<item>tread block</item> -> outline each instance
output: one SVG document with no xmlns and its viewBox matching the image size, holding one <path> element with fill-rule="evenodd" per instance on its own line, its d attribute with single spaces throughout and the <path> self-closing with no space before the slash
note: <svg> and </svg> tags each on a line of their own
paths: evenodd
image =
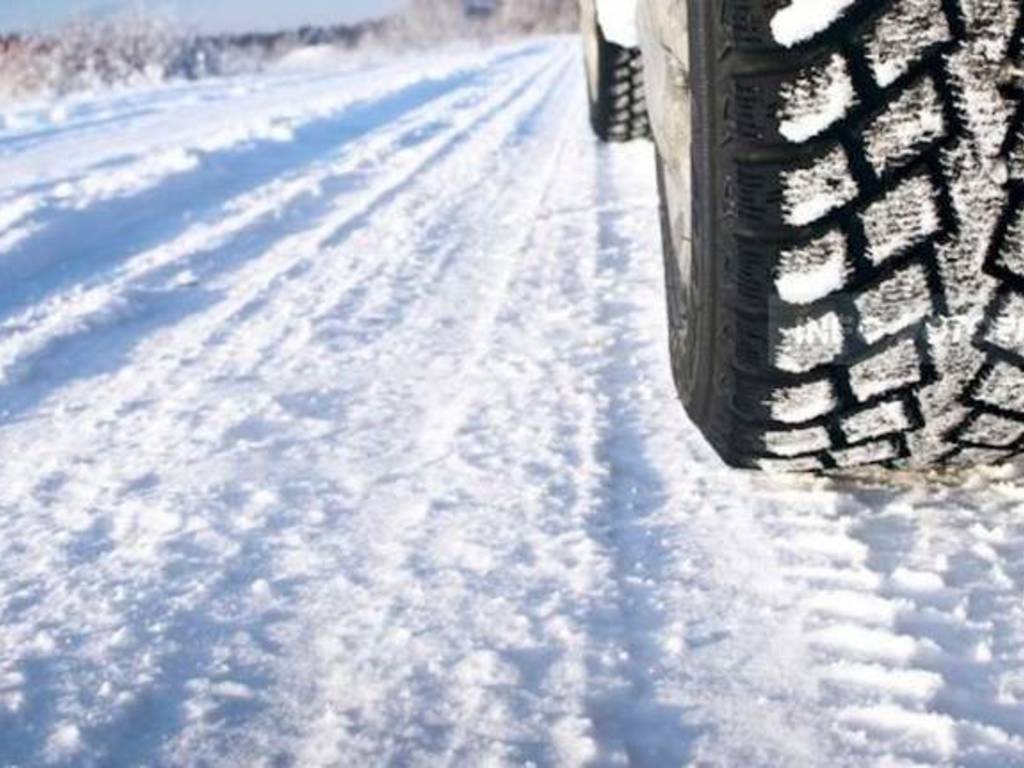
<svg viewBox="0 0 1024 768">
<path fill-rule="evenodd" d="M 772 33 L 777 43 L 788 47 L 804 42 L 825 31 L 842 17 L 845 12 L 853 6 L 856 0 L 791 0 L 789 5 L 775 13 L 771 22 Z"/>
<path fill-rule="evenodd" d="M 780 370 L 792 373 L 804 373 L 833 361 L 842 353 L 844 346 L 842 323 L 840 317 L 833 311 L 817 317 L 811 317 L 798 324 L 779 331 L 780 340 L 776 348 L 775 363 Z"/>
<path fill-rule="evenodd" d="M 851 468 L 885 462 L 899 458 L 900 452 L 898 444 L 890 439 L 857 446 L 843 450 L 833 451 L 831 455 L 837 467 L 842 468 Z"/>
<path fill-rule="evenodd" d="M 883 402 L 864 409 L 843 419 L 841 426 L 847 440 L 852 444 L 861 443 L 872 439 L 902 432 L 910 428 L 912 423 L 904 402 L 900 400 Z"/>
<path fill-rule="evenodd" d="M 832 54 L 826 65 L 813 65 L 802 70 L 796 78 L 781 87 L 782 103 L 778 111 L 780 120 L 779 133 L 790 142 L 801 143 L 820 135 L 847 115 L 857 99 L 847 60 L 842 54 Z"/>
<path fill-rule="evenodd" d="M 940 232 L 942 225 L 936 202 L 937 194 L 928 176 L 918 174 L 903 182 L 888 194 L 867 207 L 861 216 L 867 242 L 867 256 L 876 267 L 893 257 L 927 241 Z"/>
<path fill-rule="evenodd" d="M 961 434 L 960 441 L 973 445 L 994 448 L 1007 448 L 1021 441 L 1024 436 L 1024 423 L 989 413 L 981 413 L 975 417 Z"/>
<path fill-rule="evenodd" d="M 1008 230 L 1000 246 L 999 259 L 999 264 L 1016 275 L 1024 278 L 1024 204 L 1020 204 L 1013 212 Z"/>
<path fill-rule="evenodd" d="M 850 167 L 846 154 L 840 146 L 836 146 L 808 165 L 783 171 L 781 180 L 783 217 L 784 223 L 797 227 L 808 225 L 851 202 L 858 196 L 859 189 Z"/>
<path fill-rule="evenodd" d="M 841 231 L 833 230 L 808 244 L 784 250 L 780 257 L 775 280 L 776 292 L 783 301 L 799 305 L 811 304 L 830 295 L 845 285 L 851 271 L 847 258 L 848 242 Z"/>
<path fill-rule="evenodd" d="M 1024 370 L 1003 361 L 998 361 L 982 378 L 976 394 L 976 399 L 981 402 L 992 407 L 1017 411 L 1024 411 Z"/>
<path fill-rule="evenodd" d="M 797 386 L 782 388 L 772 394 L 770 408 L 772 418 L 777 421 L 789 424 L 797 424 L 804 423 L 829 414 L 838 404 L 834 386 L 829 379 L 820 380 Z"/>
<path fill-rule="evenodd" d="M 1024 296 L 1017 294 L 1010 294 L 999 304 L 992 322 L 985 334 L 985 340 L 992 346 L 1016 355 L 1024 360 Z"/>
<path fill-rule="evenodd" d="M 952 40 L 952 33 L 942 7 L 941 0 L 899 0 L 891 4 L 870 30 L 865 45 L 866 56 L 875 82 L 882 88 L 889 86 L 910 70 L 911 66 L 925 57 L 930 49 Z"/>
<path fill-rule="evenodd" d="M 644 83 L 642 57 L 639 49 L 626 48 L 606 40 L 598 33 L 597 47 L 598 51 L 597 82 L 590 84 L 590 116 L 592 128 L 600 140 L 612 142 L 626 142 L 650 137 L 650 127 Z"/>
<path fill-rule="evenodd" d="M 930 77 L 926 77 L 914 86 L 904 92 L 867 126 L 865 133 L 865 152 L 876 173 L 881 176 L 905 165 L 920 155 L 922 151 L 946 135 L 946 129 L 942 102 L 934 82 Z"/>
<path fill-rule="evenodd" d="M 790 458 L 827 449 L 831 446 L 831 441 L 827 430 L 821 427 L 810 427 L 810 428 L 777 432 L 768 432 L 765 436 L 765 445 L 768 451 L 778 456 Z"/>
<path fill-rule="evenodd" d="M 851 366 L 849 373 L 850 387 L 858 400 L 864 402 L 881 395 L 919 383 L 923 379 L 922 372 L 923 362 L 913 341 L 905 339 Z"/>
<path fill-rule="evenodd" d="M 876 287 L 867 291 L 855 300 L 860 317 L 859 329 L 861 335 L 868 343 L 872 344 L 897 333 L 919 322 L 930 315 L 933 309 L 931 290 L 925 268 L 919 264 L 914 264 L 897 272 Z"/>
</svg>

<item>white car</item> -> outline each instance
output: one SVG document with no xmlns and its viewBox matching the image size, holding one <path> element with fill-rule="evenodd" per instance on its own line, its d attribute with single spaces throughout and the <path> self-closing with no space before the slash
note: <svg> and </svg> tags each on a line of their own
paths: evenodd
<svg viewBox="0 0 1024 768">
<path fill-rule="evenodd" d="M 1024 3 L 1011 0 L 581 0 L 592 126 L 605 141 L 653 137 L 658 155 L 672 359 L 679 394 L 690 415 L 725 459 L 735 466 L 796 471 L 830 470 L 869 465 L 906 469 L 1004 462 L 1024 449 Z"/>
</svg>

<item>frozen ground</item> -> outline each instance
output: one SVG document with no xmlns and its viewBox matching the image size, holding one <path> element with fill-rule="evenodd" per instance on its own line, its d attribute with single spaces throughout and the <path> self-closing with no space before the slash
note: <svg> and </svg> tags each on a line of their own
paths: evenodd
<svg viewBox="0 0 1024 768">
<path fill-rule="evenodd" d="M 483 52 L 417 58 L 340 73 L 291 71 L 257 79 L 111 95 L 7 111 L 0 147 L 0 764 L 143 765 L 636 765 L 640 766 L 1024 765 L 1024 486 L 1013 471 L 892 485 L 747 476 L 723 469 L 674 402 L 667 365 L 651 148 L 598 148 L 586 131 L 580 65 L 574 40 L 545 40 Z"/>
</svg>

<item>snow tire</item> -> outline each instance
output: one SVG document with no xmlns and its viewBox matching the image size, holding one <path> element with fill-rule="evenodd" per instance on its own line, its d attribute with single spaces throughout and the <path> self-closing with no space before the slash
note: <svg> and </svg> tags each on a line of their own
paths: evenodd
<svg viewBox="0 0 1024 768">
<path fill-rule="evenodd" d="M 606 39 L 598 21 L 592 0 L 584 0 L 581 16 L 585 49 L 590 121 L 594 133 L 602 142 L 624 142 L 650 138 L 650 128 L 644 92 L 643 64 L 639 48 L 625 48 Z"/>
<path fill-rule="evenodd" d="M 1001 463 L 1024 452 L 1024 6 L 1017 0 L 706 0 L 688 3 L 683 24 L 666 22 L 682 6 L 667 0 L 642 0 L 641 34 L 659 163 L 673 367 L 679 393 L 688 412 L 726 461 L 733 466 L 785 471 L 841 470 L 869 465 L 898 469 Z M 683 131 L 672 122 L 681 114 L 688 123 Z"/>
</svg>

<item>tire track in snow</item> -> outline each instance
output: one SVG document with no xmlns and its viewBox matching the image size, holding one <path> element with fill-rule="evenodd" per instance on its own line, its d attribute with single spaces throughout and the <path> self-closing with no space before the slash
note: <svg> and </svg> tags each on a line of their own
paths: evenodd
<svg viewBox="0 0 1024 768">
<path fill-rule="evenodd" d="M 792 537 L 798 587 L 808 595 L 808 630 L 827 691 L 826 700 L 835 709 L 838 736 L 850 751 L 875 760 L 890 755 L 932 764 L 986 765 L 996 761 L 1024 761 L 1024 701 L 1020 699 L 1018 657 L 1022 638 L 1012 619 L 1023 586 L 1018 558 L 1008 561 L 998 548 L 1021 531 L 1012 508 L 991 498 L 983 514 L 969 492 L 935 490 L 916 499 L 915 495 L 853 487 L 837 499 L 835 517 L 819 519 L 816 532 Z"/>
<path fill-rule="evenodd" d="M 413 175 L 428 172 L 430 164 L 448 153 L 450 148 L 466 137 L 472 136 L 472 129 L 480 122 L 498 117 L 514 100 L 519 100 L 530 92 L 522 84 L 529 83 L 533 77 L 530 70 L 526 70 L 520 76 L 519 82 L 511 84 L 507 91 L 500 91 L 488 100 L 482 113 L 455 126 L 450 136 L 425 147 L 423 159 L 397 173 L 389 180 L 392 184 L 383 186 L 384 194 L 378 193 L 367 197 L 367 204 L 355 208 L 355 211 L 366 210 L 369 205 L 386 204 L 387 190 L 403 186 Z M 124 413 L 117 416 L 119 402 L 138 400 L 146 402 L 145 393 L 169 373 L 158 359 L 164 355 L 157 351 L 157 359 L 146 365 L 144 358 L 135 358 L 134 364 L 139 367 L 131 375 L 122 375 L 120 382 L 115 379 L 109 386 L 109 390 L 115 396 L 99 408 L 120 421 L 121 429 L 118 430 L 121 434 L 131 434 L 131 423 L 138 423 L 132 414 Z M 274 292 L 267 297 L 273 297 L 274 301 L 262 305 L 263 309 L 275 306 L 275 302 L 281 309 L 312 311 L 316 302 L 325 303 L 324 295 L 336 295 L 336 291 L 362 279 L 358 275 L 347 275 L 343 271 L 340 277 L 336 276 L 333 282 L 335 293 L 325 289 L 333 283 L 320 280 L 318 285 L 303 287 L 296 285 L 297 274 L 291 276 L 293 280 L 278 281 Z M 244 568 L 249 559 L 257 555 L 269 555 L 262 545 L 252 552 L 238 552 L 237 547 L 228 547 L 224 554 L 210 560 L 212 553 L 204 545 L 190 558 L 186 553 L 183 559 L 181 554 L 167 553 L 171 559 L 187 562 L 191 559 L 195 560 L 195 567 L 210 569 L 212 573 L 226 573 L 238 568 Z M 239 612 L 224 604 L 215 588 L 208 599 L 197 596 L 199 602 L 187 613 L 181 616 L 182 623 L 171 621 L 169 634 L 172 640 L 179 631 L 194 631 L 187 628 L 196 615 L 231 615 Z M 213 344 L 203 356 L 204 367 L 216 371 L 218 367 L 227 366 L 230 371 L 238 362 L 238 354 L 244 350 L 227 344 L 228 336 L 219 340 L 219 344 Z M 317 232 L 317 238 L 291 243 L 291 248 L 281 247 L 280 252 L 294 258 L 291 252 L 297 250 L 304 261 L 311 249 L 295 247 L 299 242 L 319 243 L 328 234 L 335 231 L 339 225 L 351 219 L 352 208 L 347 206 L 334 214 L 331 221 L 323 222 Z M 151 406 L 140 406 L 147 411 L 146 421 L 151 430 L 156 425 L 156 433 L 150 431 L 151 437 L 165 441 L 178 430 L 174 413 L 160 407 L 155 414 Z M 187 459 L 188 455 L 180 456 L 180 450 L 174 451 L 173 439 L 170 453 L 164 461 L 181 463 L 185 459 L 183 468 L 187 474 L 188 467 L 193 465 L 198 471 L 209 474 L 212 468 L 209 460 L 204 460 L 200 454 Z M 103 727 L 94 724 L 96 734 L 105 736 L 108 744 L 112 735 L 118 732 L 117 724 L 138 716 L 138 707 L 126 705 L 124 713 L 111 726 Z M 173 641 L 169 649 L 170 655 L 161 659 L 159 654 L 154 655 L 153 662 L 158 669 L 164 664 L 181 666 L 182 660 L 189 660 L 191 654 L 174 651 Z M 246 500 L 255 495 L 256 498 L 252 503 L 258 506 L 260 497 L 251 490 L 246 490 L 244 484 L 238 490 L 224 489 L 224 495 L 233 494 L 241 508 L 246 508 L 250 504 Z M 543 65 L 536 71 L 550 70 L 553 64 L 563 63 L 547 74 L 548 80 L 558 79 L 564 70 L 564 64 L 570 61 L 563 53 Z M 143 457 L 159 456 L 162 452 L 157 444 L 137 443 L 129 438 L 129 446 L 133 441 L 132 453 Z M 130 754 L 135 754 L 132 750 L 141 750 L 138 754 L 145 755 L 154 748 L 150 742 L 135 743 L 131 741 L 120 741 L 120 748 Z M 79 440 L 79 449 L 83 454 L 88 454 L 99 435 L 91 430 Z M 55 482 L 46 483 L 54 487 L 50 493 L 58 496 L 68 491 L 72 484 L 68 478 L 58 478 Z M 212 538 L 215 541 L 220 537 L 227 535 L 231 537 L 239 535 L 233 525 L 227 525 L 220 531 L 207 532 L 201 538 Z M 203 704 L 204 696 L 216 702 L 216 694 L 202 689 L 195 691 L 196 706 L 201 709 L 214 705 L 209 703 Z M 255 284 L 265 290 L 268 286 L 273 286 L 274 280 L 268 280 L 264 269 L 253 268 L 253 277 L 261 278 Z M 187 400 L 195 396 L 195 385 L 185 380 L 184 387 L 177 387 L 177 395 Z M 259 329 L 251 322 L 242 330 L 237 341 L 244 343 L 246 338 L 251 339 Z M 267 321 L 268 327 L 273 328 L 281 323 L 287 325 L 287 315 L 272 316 Z M 152 594 L 161 587 L 159 581 L 146 589 L 139 584 L 135 585 L 135 591 L 145 594 Z M 112 479 L 122 474 L 130 477 L 135 470 L 131 466 L 121 466 L 114 471 Z M 244 444 L 248 441 L 246 431 L 237 431 L 233 436 L 230 433 L 224 436 Z M 252 292 L 246 289 L 239 294 L 240 305 L 251 302 Z M 330 264 L 320 264 L 317 271 L 321 279 L 330 275 Z M 181 341 L 159 344 L 157 348 L 180 350 Z M 242 410 L 251 407 L 253 412 L 259 412 L 260 406 L 257 403 L 244 402 L 239 404 Z M 56 520 L 44 518 L 40 521 L 43 531 L 56 525 Z M 97 489 L 100 493 L 95 502 L 103 503 L 101 499 L 109 493 L 102 482 Z M 169 681 L 174 686 L 192 684 L 188 680 L 172 680 Z M 223 321 L 224 316 L 219 321 L 206 324 L 215 332 Z M 102 413 L 92 413 L 93 418 L 102 426 L 104 417 Z M 299 258 L 287 265 L 288 269 L 279 270 L 279 275 L 293 268 L 295 263 L 299 263 Z M 183 332 L 185 338 L 194 337 L 195 327 Z M 186 669 L 194 664 L 195 668 L 203 668 L 198 660 L 186 664 Z M 163 697 L 174 699 L 173 690 L 163 692 Z M 141 381 L 137 378 L 140 371 L 150 371 Z M 262 532 L 270 538 L 273 536 L 272 528 Z M 176 642 L 189 643 L 188 634 Z M 244 625 L 245 615 L 237 618 L 237 623 Z M 183 696 L 190 688 L 182 688 L 177 696 Z M 77 502 L 85 506 L 90 504 L 82 497 Z M 74 600 L 74 590 L 63 598 Z M 227 318 L 233 317 L 237 309 L 226 313 Z M 207 409 L 205 416 L 211 418 L 216 416 Z M 271 518 L 265 523 L 268 525 L 279 523 Z M 138 470 L 139 477 L 146 478 L 146 472 Z M 274 339 L 266 339 L 271 349 L 274 344 Z M 303 298 L 316 300 L 302 305 Z M 216 332 L 210 337 L 209 341 L 217 341 Z M 95 391 L 94 387 L 86 385 L 87 391 Z M 125 440 L 118 440 L 124 450 Z M 182 737 L 183 742 L 188 742 L 188 735 Z M 256 363 L 262 358 L 262 353 L 256 357 Z M 193 436 L 201 438 L 201 430 Z M 110 623 L 114 625 L 119 623 L 115 618 Z M 308 270 L 303 274 L 312 279 Z M 236 625 L 235 620 L 229 622 L 229 626 Z M 207 346 L 205 341 L 200 344 L 200 348 Z M 159 542 L 159 531 L 152 531 L 158 534 L 156 544 Z M 129 574 L 128 581 L 137 574 Z M 209 606 L 205 610 L 201 606 L 205 603 Z M 96 399 L 103 401 L 107 399 L 101 396 Z M 280 546 L 282 550 L 287 550 L 287 545 Z M 250 320 L 260 319 L 258 314 Z M 304 493 L 301 488 L 293 492 Z M 213 519 L 217 519 L 216 506 Z M 259 516 L 259 509 L 252 512 Z M 159 519 L 153 521 L 159 527 Z M 11 474 L 17 474 L 15 467 Z M 173 727 L 173 720 L 167 723 Z M 213 497 L 218 507 L 220 503 Z M 168 382 L 162 382 L 162 385 L 167 386 Z M 171 358 L 168 363 L 178 358 Z M 199 462 L 206 464 L 203 468 Z M 242 374 L 242 371 L 237 371 L 237 374 Z M 88 534 L 88 529 L 82 532 Z M 105 547 L 100 547 L 100 553 Z M 325 262 L 325 258 L 318 261 Z M 182 371 L 186 375 L 190 372 Z M 145 460 L 139 463 L 146 464 Z"/>
<path fill-rule="evenodd" d="M 592 697 L 591 714 L 605 760 L 636 765 L 682 765 L 687 763 L 689 740 L 694 734 L 685 723 L 685 707 L 657 689 L 665 659 L 655 631 L 670 622 L 649 586 L 662 577 L 658 570 L 667 556 L 658 526 L 649 525 L 649 515 L 664 503 L 665 485 L 642 432 L 636 403 L 651 398 L 651 383 L 640 360 L 647 335 L 638 332 L 633 260 L 656 257 L 658 219 L 651 183 L 640 184 L 624 170 L 631 164 L 653 163 L 648 146 L 640 146 L 614 155 L 603 147 L 594 161 L 600 172 L 594 184 L 597 194 L 594 206 L 598 238 L 594 279 L 599 297 L 592 322 L 606 337 L 595 353 L 598 413 L 594 416 L 597 457 L 605 469 L 590 529 L 611 562 L 609 600 L 591 622 L 602 642 L 613 648 L 604 691 Z"/>
<path fill-rule="evenodd" d="M 415 129 L 416 122 L 396 134 L 388 131 L 368 142 L 353 158 L 344 158 L 328 165 L 325 170 L 239 197 L 228 206 L 236 212 L 227 219 L 210 225 L 200 224 L 186 231 L 179 239 L 138 255 L 115 278 L 84 290 L 74 290 L 6 324 L 10 335 L 0 342 L 0 385 L 13 374 L 22 380 L 40 361 L 59 356 L 68 345 L 81 344 L 81 337 L 94 340 L 97 330 L 112 325 L 123 325 L 134 316 L 145 315 L 153 301 L 165 293 L 190 292 L 193 281 L 220 276 L 187 261 L 188 257 L 218 260 L 219 253 L 228 253 L 232 264 L 241 260 L 242 269 L 233 268 L 233 273 L 257 273 L 259 282 L 267 282 L 264 262 L 276 252 L 300 254 L 303 261 L 346 227 L 355 227 L 383 201 L 423 170 L 425 164 L 437 156 L 437 146 L 447 148 L 478 121 L 484 120 L 502 106 L 500 94 L 481 104 L 482 114 L 470 111 L 461 127 L 456 120 L 449 135 L 442 134 L 423 148 L 425 155 L 413 146 L 410 166 L 390 171 L 364 166 L 375 157 L 388 156 L 387 164 L 394 164 L 397 157 L 390 155 L 394 143 Z M 27 397 L 18 395 L 17 387 L 0 393 L 8 418 L 37 400 L 45 390 L 36 384 Z M 257 241 L 247 249 L 238 240 L 263 225 L 279 242 Z M 281 218 L 297 200 L 305 206 L 296 216 L 296 231 L 290 238 Z M 323 196 L 335 180 L 342 180 L 343 190 L 311 206 L 307 198 Z M 433 108 L 420 117 L 421 124 L 434 125 L 437 112 Z M 301 261 L 295 261 L 271 274 L 287 276 Z M 371 181 L 362 189 L 360 179 L 351 177 L 364 173 Z M 371 176 L 374 172 L 385 177 L 383 186 Z M 514 81 L 513 95 L 524 87 L 520 81 Z M 255 265 L 246 265 L 245 258 L 259 257 Z M 464 93 L 452 97 L 461 102 L 468 101 Z M 342 193 L 347 193 L 346 206 L 341 206 Z M 310 230 L 309 221 L 321 222 Z M 161 275 L 175 269 L 177 274 Z"/>
<path fill-rule="evenodd" d="M 193 223 L 175 237 L 16 317 L 0 341 L 10 361 L 30 362 L 17 386 L 38 388 L 0 432 L 0 762 L 330 764 L 370 760 L 418 763 L 709 765 L 1015 764 L 1022 761 L 1024 528 L 1018 520 L 1023 499 L 1014 473 L 970 475 L 965 486 L 877 490 L 853 483 L 751 478 L 726 471 L 684 419 L 671 393 L 648 147 L 596 149 L 584 132 L 581 72 L 573 41 L 554 41 L 482 80 L 412 111 L 400 123 L 374 127 L 342 157 L 322 157 L 234 200 L 226 221 Z M 87 359 L 93 349 L 119 352 L 109 367 Z"/>
<path fill-rule="evenodd" d="M 364 501 L 368 520 L 387 519 L 395 534 L 363 544 L 377 562 L 358 602 L 368 608 L 353 613 L 378 617 L 369 628 L 344 622 L 313 646 L 323 656 L 324 700 L 312 709 L 329 713 L 305 740 L 303 760 L 319 764 L 362 752 L 362 744 L 388 760 L 417 762 L 415 748 L 427 745 L 435 763 L 453 764 L 468 759 L 551 759 L 574 746 L 573 707 L 555 681 L 574 674 L 555 652 L 563 644 L 531 636 L 550 631 L 536 618 L 494 614 L 536 579 L 523 571 L 523 586 L 500 576 L 500 561 L 515 569 L 515 554 L 536 547 L 553 556 L 558 545 L 531 537 L 521 542 L 521 530 L 500 531 L 498 513 L 488 522 L 465 517 L 459 512 L 485 503 L 514 505 L 509 511 L 529 521 L 539 516 L 537 501 L 474 497 L 480 484 L 516 483 L 518 454 L 534 449 L 530 465 L 542 464 L 546 442 L 540 434 L 525 444 L 508 434 L 519 450 L 506 444 L 509 478 L 494 477 L 493 467 L 479 462 L 491 419 L 499 431 L 510 406 L 499 402 L 513 394 L 499 389 L 506 347 L 493 337 L 513 321 L 504 316 L 518 308 L 522 293 L 508 293 L 531 266 L 521 260 L 534 251 L 531 207 L 548 201 L 552 173 L 564 169 L 566 124 L 560 121 L 558 145 L 526 181 L 515 174 L 510 190 L 501 176 L 456 221 L 469 232 L 457 235 L 483 262 L 464 261 L 459 275 L 449 275 L 419 322 L 429 324 L 433 313 L 456 314 L 471 326 L 438 327 L 442 336 L 427 347 L 416 328 L 401 329 L 392 344 L 416 372 L 420 356 L 441 353 L 445 360 L 423 374 L 423 411 L 433 416 L 422 425 L 403 419 L 413 436 L 400 436 L 400 454 L 392 457 L 356 449 L 370 473 L 399 464 L 370 485 L 379 491 Z M 432 738 L 410 715 L 399 692 L 413 688 L 425 700 L 434 701 Z M 507 733 L 506 746 L 488 743 L 466 722 L 468 713 L 482 711 L 490 734 Z M 531 708 L 552 712 L 566 732 L 551 741 Z M 339 692 L 363 690 L 360 713 L 346 714 L 335 701 Z M 488 682 L 520 680 L 527 688 L 495 699 Z M 492 221 L 477 221 L 478 214 L 493 209 L 493 195 L 515 203 Z M 356 659 L 338 655 L 351 646 L 353 635 L 375 638 L 356 653 Z M 456 308 L 444 300 L 448 291 L 481 294 Z M 353 585 L 346 585 L 338 597 L 315 602 L 352 604 Z M 549 262 L 562 252 L 554 242 L 543 241 Z M 563 103 L 567 91 L 564 82 L 546 104 Z M 396 590 L 387 574 L 405 574 L 406 587 Z M 361 676 L 383 666 L 389 673 L 372 681 Z M 530 137 L 517 147 L 522 151 L 547 138 Z M 493 254 L 472 246 L 494 239 Z M 481 391 L 494 393 L 490 406 L 478 401 Z M 404 643 L 416 643 L 420 653 L 403 654 Z M 555 526 L 548 522 L 545 538 L 559 539 Z M 474 583 L 476 588 L 460 595 L 459 583 Z M 525 432 L 545 424 L 539 413 Z M 574 515 L 565 509 L 566 522 L 556 528 L 570 526 Z M 366 717 L 357 739 L 353 729 Z M 378 391 L 370 400 L 387 400 Z M 502 628 L 515 636 L 500 638 Z M 536 699 L 546 689 L 550 698 Z"/>
<path fill-rule="evenodd" d="M 259 185 L 301 169 L 329 154 L 344 152 L 380 126 L 392 122 L 447 95 L 475 86 L 483 88 L 514 74 L 520 57 L 536 57 L 537 47 L 527 47 L 496 58 L 490 71 L 486 65 L 456 68 L 435 77 L 405 78 L 375 97 L 308 111 L 290 120 L 274 118 L 267 130 L 257 127 L 265 120 L 257 114 L 244 123 L 221 130 L 227 134 L 184 138 L 184 143 L 166 144 L 126 169 L 100 168 L 96 175 L 76 184 L 59 183 L 48 200 L 36 194 L 23 205 L 33 231 L 15 243 L 0 257 L 0 279 L 6 282 L 18 281 L 23 290 L 0 297 L 0 315 L 40 302 L 55 291 L 76 285 L 97 275 L 101 278 L 139 251 L 179 235 L 194 217 L 218 217 L 222 203 Z M 166 216 L 167 209 L 174 210 L 177 216 Z"/>
</svg>

